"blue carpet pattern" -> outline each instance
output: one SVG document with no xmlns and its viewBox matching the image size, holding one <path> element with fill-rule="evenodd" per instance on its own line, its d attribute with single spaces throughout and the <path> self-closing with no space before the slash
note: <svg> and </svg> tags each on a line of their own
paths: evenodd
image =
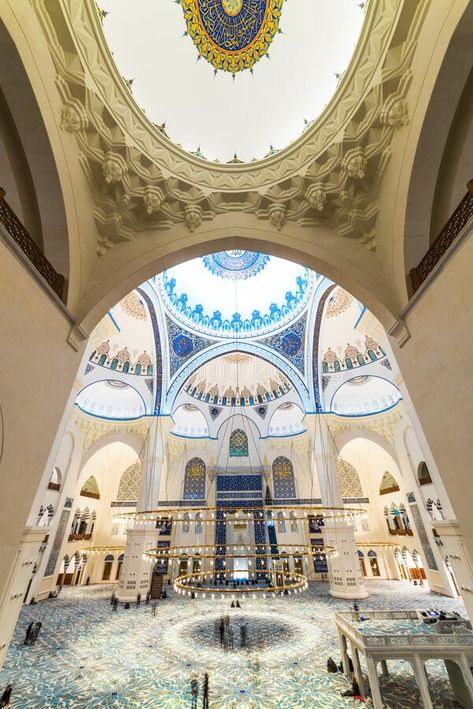
<svg viewBox="0 0 473 709">
<path fill-rule="evenodd" d="M 126 610 L 122 606 L 113 614 L 109 601 L 112 586 L 63 589 L 59 598 L 23 608 L 0 679 L 0 688 L 12 681 L 14 686 L 11 707 L 18 708 L 158 707 L 162 709 L 191 707 L 190 680 L 192 671 L 198 674 L 200 687 L 205 670 L 210 674 L 210 708 L 325 709 L 360 706 L 352 700 L 339 697 L 349 685 L 341 674 L 327 674 L 326 662 L 329 655 L 340 661 L 333 612 L 350 609 L 351 603 L 330 597 L 326 584 L 311 585 L 307 592 L 296 596 L 241 600 L 242 609 L 230 609 L 230 600 L 188 599 L 169 593 L 169 598 L 159 603 L 155 618 L 146 604 Z M 361 609 L 426 608 L 436 606 L 466 614 L 461 601 L 438 596 L 404 582 L 371 582 L 369 586 L 370 598 L 360 604 Z M 419 708 L 420 699 L 410 667 L 403 662 L 393 662 L 388 664 L 392 676 L 380 680 L 386 707 Z M 456 706 L 442 662 L 430 661 L 427 666 L 434 708 L 445 709 Z M 228 614 L 234 631 L 234 648 L 226 651 L 219 646 L 218 625 L 221 614 Z M 44 626 L 37 642 L 32 648 L 22 645 L 26 627 L 31 620 L 41 620 Z M 242 623 L 246 624 L 247 647 L 241 647 L 239 630 Z"/>
</svg>

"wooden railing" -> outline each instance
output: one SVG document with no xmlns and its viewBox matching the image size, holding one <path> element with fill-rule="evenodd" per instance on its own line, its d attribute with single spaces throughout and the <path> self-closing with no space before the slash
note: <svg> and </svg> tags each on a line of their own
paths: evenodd
<svg viewBox="0 0 473 709">
<path fill-rule="evenodd" d="M 57 273 L 33 240 L 28 232 L 8 203 L 5 199 L 5 191 L 0 187 L 0 222 L 4 227 L 16 244 L 27 257 L 31 263 L 46 282 L 57 295 L 62 298 L 64 282 L 64 276 Z"/>
<path fill-rule="evenodd" d="M 468 191 L 443 228 L 438 236 L 416 268 L 411 269 L 410 274 L 414 294 L 426 279 L 469 221 L 473 219 L 473 180 L 470 180 L 467 184 Z"/>
</svg>

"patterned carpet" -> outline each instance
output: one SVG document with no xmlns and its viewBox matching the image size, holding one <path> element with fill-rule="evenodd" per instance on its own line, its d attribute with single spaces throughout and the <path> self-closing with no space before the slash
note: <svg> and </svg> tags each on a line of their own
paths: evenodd
<svg viewBox="0 0 473 709">
<path fill-rule="evenodd" d="M 227 600 L 190 600 L 173 594 L 159 605 L 155 618 L 146 604 L 113 613 L 109 601 L 111 587 L 65 588 L 59 598 L 23 608 L 0 679 L 1 688 L 11 681 L 14 686 L 11 706 L 15 708 L 136 707 L 182 708 L 191 706 L 190 673 L 197 672 L 200 683 L 206 670 L 210 676 L 210 706 L 215 709 L 223 707 L 274 709 L 335 709 L 361 705 L 339 696 L 349 683 L 341 674 L 327 674 L 326 662 L 329 655 L 340 661 L 333 612 L 350 608 L 349 602 L 331 598 L 325 585 L 316 583 L 305 593 L 294 596 L 242 601 L 242 609 L 231 609 Z M 466 614 L 461 601 L 443 598 L 405 582 L 372 582 L 369 586 L 370 598 L 359 605 L 364 609 L 440 607 Z M 410 667 L 404 662 L 389 663 L 391 677 L 380 682 L 387 707 L 420 707 L 420 699 Z M 436 709 L 446 709 L 455 705 L 443 664 L 432 660 L 427 666 L 433 702 Z M 222 614 L 228 614 L 233 632 L 233 648 L 221 649 L 219 637 L 219 622 Z M 26 627 L 31 620 L 42 621 L 43 627 L 36 645 L 29 647 L 22 645 Z M 246 647 L 242 647 L 242 624 L 245 628 Z"/>
</svg>

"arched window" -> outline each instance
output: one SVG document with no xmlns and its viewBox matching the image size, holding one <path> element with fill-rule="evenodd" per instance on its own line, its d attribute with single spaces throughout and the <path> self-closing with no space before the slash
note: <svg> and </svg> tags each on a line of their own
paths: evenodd
<svg viewBox="0 0 473 709">
<path fill-rule="evenodd" d="M 295 511 L 291 511 L 290 514 L 290 522 L 291 532 L 297 532 L 298 530 L 298 525 Z"/>
<path fill-rule="evenodd" d="M 399 506 L 399 510 L 404 528 L 407 530 L 411 529 L 409 517 L 406 510 L 405 506 L 401 503 Z"/>
<path fill-rule="evenodd" d="M 399 491 L 399 486 L 397 482 L 393 476 L 389 471 L 385 471 L 382 478 L 380 486 L 380 495 L 389 494 L 389 493 Z"/>
<path fill-rule="evenodd" d="M 337 477 L 343 498 L 356 498 L 363 497 L 363 493 L 359 476 L 357 471 L 352 464 L 342 458 L 338 458 L 336 464 Z"/>
<path fill-rule="evenodd" d="M 184 515 L 183 520 L 184 520 L 183 525 L 183 533 L 188 533 L 190 529 L 190 517 L 189 513 L 186 512 Z"/>
<path fill-rule="evenodd" d="M 122 475 L 120 481 L 117 494 L 117 501 L 137 502 L 141 491 L 142 479 L 142 465 L 140 461 L 137 461 L 126 469 Z"/>
<path fill-rule="evenodd" d="M 202 534 L 203 530 L 202 513 L 198 512 L 195 517 L 195 534 Z"/>
<path fill-rule="evenodd" d="M 116 573 L 116 580 L 119 580 L 121 573 L 122 568 L 124 559 L 124 555 L 122 552 L 118 558 L 117 568 Z"/>
<path fill-rule="evenodd" d="M 286 528 L 284 516 L 282 511 L 277 512 L 277 516 L 278 532 L 280 533 L 284 533 L 286 532 Z"/>
<path fill-rule="evenodd" d="M 246 433 L 241 429 L 235 429 L 231 434 L 230 438 L 229 449 L 229 453 L 230 457 L 248 457 L 248 438 Z"/>
<path fill-rule="evenodd" d="M 186 464 L 185 472 L 183 500 L 205 500 L 206 494 L 206 466 L 202 458 L 194 457 Z"/>
<path fill-rule="evenodd" d="M 80 492 L 81 496 L 87 497 L 95 499 L 100 499 L 99 487 L 96 480 L 94 476 L 90 476 L 86 481 L 83 486 Z"/>
<path fill-rule="evenodd" d="M 273 479 L 274 497 L 276 499 L 296 498 L 296 494 L 294 474 L 293 464 L 289 459 L 283 456 L 279 456 L 273 461 L 272 468 Z"/>
<path fill-rule="evenodd" d="M 114 557 L 112 554 L 108 554 L 105 558 L 104 563 L 104 568 L 103 573 L 102 580 L 106 581 L 110 580 L 111 573 L 112 567 L 114 561 Z"/>
<path fill-rule="evenodd" d="M 61 471 L 58 467 L 54 467 L 51 476 L 50 480 L 48 484 L 48 489 L 58 491 L 61 489 L 62 477 Z"/>
<path fill-rule="evenodd" d="M 78 531 L 78 534 L 82 535 L 87 533 L 86 532 L 87 528 L 90 517 L 90 512 L 88 506 L 84 511 L 81 518 Z"/>
<path fill-rule="evenodd" d="M 75 513 L 71 527 L 71 534 L 74 535 L 77 533 L 80 524 L 81 518 L 81 509 L 77 508 Z"/>
<path fill-rule="evenodd" d="M 432 481 L 429 470 L 425 462 L 423 461 L 419 464 L 417 473 L 418 477 L 419 484 L 422 485 L 431 484 Z"/>
</svg>

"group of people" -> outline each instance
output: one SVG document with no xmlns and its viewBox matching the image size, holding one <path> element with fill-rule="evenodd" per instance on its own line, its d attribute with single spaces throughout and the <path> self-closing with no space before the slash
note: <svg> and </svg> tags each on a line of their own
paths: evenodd
<svg viewBox="0 0 473 709">
<path fill-rule="evenodd" d="M 234 599 L 231 604 L 231 608 L 241 608 L 241 606 L 239 600 L 234 601 Z"/>
<path fill-rule="evenodd" d="M 230 622 L 230 615 L 224 615 L 219 619 L 218 627 L 220 643 L 221 647 L 226 650 L 235 650 L 235 635 L 234 630 Z M 240 648 L 248 648 L 248 636 L 246 623 L 241 623 L 239 626 L 239 644 Z M 241 606 L 232 606 L 236 608 Z"/>
<path fill-rule="evenodd" d="M 192 703 L 191 705 L 193 709 L 197 709 L 198 704 L 199 692 L 199 685 L 197 673 L 193 672 L 191 676 L 191 687 Z M 208 709 L 209 705 L 209 677 L 208 672 L 205 672 L 202 687 L 202 709 Z"/>
<path fill-rule="evenodd" d="M 118 600 L 114 590 L 111 595 L 110 602 L 113 612 L 117 612 L 118 606 Z M 151 603 L 151 609 L 153 617 L 157 616 L 156 615 L 157 602 L 154 598 Z M 136 608 L 140 607 L 142 598 L 141 593 L 138 593 L 136 599 Z M 151 595 L 150 591 L 148 591 L 145 598 L 145 603 L 148 607 L 151 599 Z M 131 608 L 131 603 L 128 601 L 124 603 L 124 609 L 127 610 Z M 167 599 L 167 593 L 164 589 L 161 594 L 161 599 Z"/>
<path fill-rule="evenodd" d="M 344 697 L 350 697 L 364 701 L 361 693 L 360 688 L 355 675 L 353 675 L 351 687 L 347 690 L 339 694 Z M 329 657 L 327 661 L 327 672 L 332 673 L 343 672 L 343 666 L 341 662 L 338 666 L 335 662 L 332 657 Z M 354 669 L 352 659 L 348 656 L 349 671 L 353 673 Z"/>
</svg>

